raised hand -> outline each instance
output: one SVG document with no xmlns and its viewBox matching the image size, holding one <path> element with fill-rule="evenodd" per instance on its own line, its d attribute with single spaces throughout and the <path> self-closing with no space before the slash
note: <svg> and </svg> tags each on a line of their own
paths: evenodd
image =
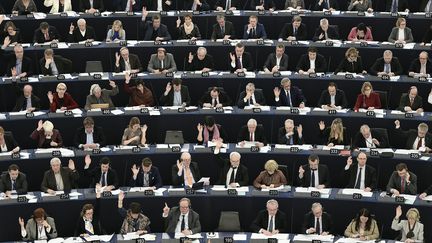
<svg viewBox="0 0 432 243">
<path fill-rule="evenodd" d="M 131 169 L 132 172 L 134 177 L 136 177 L 138 175 L 139 171 L 139 168 L 135 165 L 137 164 L 134 164 Z"/>
<path fill-rule="evenodd" d="M 73 32 L 75 28 L 73 24 L 74 23 L 71 23 L 69 31 L 69 33 L 72 33 Z"/>
<path fill-rule="evenodd" d="M 141 131 L 142 133 L 146 133 L 148 127 L 145 123 L 141 128 Z"/>
<path fill-rule="evenodd" d="M 165 205 L 163 209 L 163 214 L 167 215 L 169 213 L 170 209 L 165 201 Z"/>
<path fill-rule="evenodd" d="M 229 55 L 230 53 L 230 57 L 231 61 L 235 63 L 236 57 L 234 56 L 236 55 L 230 52 Z"/>
<path fill-rule="evenodd" d="M 395 124 L 395 128 L 398 129 L 400 128 L 400 121 L 399 120 L 395 120 L 394 122 Z"/>
<path fill-rule="evenodd" d="M 299 124 L 297 128 L 297 132 L 300 136 L 302 133 L 303 129 L 301 124 Z"/>
<path fill-rule="evenodd" d="M 325 129 L 325 125 L 324 121 L 320 121 L 319 124 L 319 128 L 320 130 L 324 130 Z"/>
<path fill-rule="evenodd" d="M 189 53 L 189 54 L 188 58 L 190 64 L 193 60 L 193 55 L 190 51 Z"/>
<path fill-rule="evenodd" d="M 73 160 L 71 159 L 69 159 L 68 168 L 73 171 L 75 171 L 75 164 Z"/>
<path fill-rule="evenodd" d="M 18 218 L 19 224 L 21 227 L 21 228 L 25 228 L 24 223 L 24 219 L 20 217 Z"/>
<path fill-rule="evenodd" d="M 172 87 L 171 83 L 169 81 L 166 86 L 166 91 L 165 89 L 166 93 L 167 93 L 171 91 Z"/>
<path fill-rule="evenodd" d="M 115 86 L 116 88 L 116 83 L 114 81 L 110 80 L 109 81 L 109 85 L 114 88 Z"/>
<path fill-rule="evenodd" d="M 5 37 L 3 44 L 5 46 L 9 46 L 10 42 L 11 44 L 11 40 L 8 35 L 7 37 Z"/>
<path fill-rule="evenodd" d="M 16 77 L 17 75 L 16 67 L 13 67 L 11 70 L 12 77 Z"/>
<path fill-rule="evenodd" d="M 178 160 L 177 161 L 176 165 L 177 165 L 179 171 L 181 171 L 183 168 L 183 163 Z"/>
<path fill-rule="evenodd" d="M 125 83 L 128 84 L 129 84 L 131 79 L 131 75 L 129 73 L 125 73 Z"/>
<path fill-rule="evenodd" d="M 120 58 L 121 57 L 119 53 L 117 51 L 115 54 L 116 62 L 116 64 L 119 64 Z"/>
<path fill-rule="evenodd" d="M 142 18 L 144 18 L 145 19 L 148 14 L 148 12 L 145 6 L 144 8 L 143 6 L 142 11 Z"/>
<path fill-rule="evenodd" d="M 402 210 L 400 204 L 397 208 L 396 206 L 396 213 L 395 217 L 398 218 L 402 215 Z"/>
<path fill-rule="evenodd" d="M 349 156 L 347 159 L 347 165 L 350 166 L 351 166 L 353 161 L 352 160 L 352 156 Z"/>
<path fill-rule="evenodd" d="M 43 121 L 41 120 L 39 120 L 38 124 L 37 131 L 40 131 L 43 127 Z"/>
<path fill-rule="evenodd" d="M 281 89 L 279 87 L 275 87 L 273 90 L 274 95 L 275 97 L 279 97 L 280 95 Z"/>
<path fill-rule="evenodd" d="M 125 197 L 125 195 L 123 191 L 119 191 L 121 192 L 118 194 L 118 201 L 123 201 Z"/>
<path fill-rule="evenodd" d="M 300 166 L 299 169 L 299 171 L 298 171 L 300 175 L 303 175 L 305 171 L 303 167 L 304 166 Z"/>
<path fill-rule="evenodd" d="M 48 98 L 50 103 L 53 103 L 53 95 L 51 91 L 48 91 L 47 96 Z"/>
<path fill-rule="evenodd" d="M 176 24 L 177 28 L 180 26 L 181 22 L 180 17 L 178 17 L 176 21 Z"/>
<path fill-rule="evenodd" d="M 203 125 L 202 125 L 199 123 L 198 122 L 197 129 L 200 134 L 203 130 Z"/>
<path fill-rule="evenodd" d="M 88 153 L 85 157 L 85 166 L 88 167 L 90 166 L 91 162 L 92 162 L 91 157 Z"/>
</svg>

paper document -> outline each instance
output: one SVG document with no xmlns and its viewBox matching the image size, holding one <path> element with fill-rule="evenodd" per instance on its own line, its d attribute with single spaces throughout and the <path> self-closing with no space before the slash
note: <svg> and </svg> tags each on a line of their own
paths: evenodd
<svg viewBox="0 0 432 243">
<path fill-rule="evenodd" d="M 356 189 L 346 188 L 347 189 L 342 189 L 342 194 L 348 195 L 352 195 L 352 194 L 356 193 L 360 194 L 365 197 L 371 197 L 373 196 L 373 192 L 365 192 L 365 191 L 360 189 Z"/>
<path fill-rule="evenodd" d="M 278 239 L 278 242 L 282 242 L 280 240 L 288 240 L 289 236 L 289 234 L 281 233 L 269 236 L 263 235 L 265 234 L 256 233 L 252 233 L 251 235 L 251 239 L 265 239 L 274 238 Z M 285 242 L 287 241 L 283 241 Z"/>
</svg>

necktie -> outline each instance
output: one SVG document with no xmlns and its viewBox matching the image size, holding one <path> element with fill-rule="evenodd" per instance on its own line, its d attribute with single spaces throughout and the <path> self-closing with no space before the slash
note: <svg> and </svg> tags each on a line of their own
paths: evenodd
<svg viewBox="0 0 432 243">
<path fill-rule="evenodd" d="M 12 191 L 16 190 L 16 181 L 14 180 L 12 180 L 11 186 L 11 190 L 14 190 Z"/>
<path fill-rule="evenodd" d="M 48 32 L 44 34 L 45 40 L 48 41 L 49 40 L 49 36 Z"/>
<path fill-rule="evenodd" d="M 287 143 L 288 141 L 288 145 L 293 145 L 293 136 L 288 136 Z"/>
<path fill-rule="evenodd" d="M 391 12 L 398 12 L 398 0 L 394 0 L 392 1 Z"/>
<path fill-rule="evenodd" d="M 273 215 L 272 217 L 271 215 L 270 220 L 268 227 L 268 231 L 273 232 L 273 226 L 274 224 L 273 219 Z"/>
<path fill-rule="evenodd" d="M 319 218 L 316 218 L 316 227 L 315 231 L 316 229 L 316 234 L 320 235 L 321 233 L 321 229 L 320 225 Z"/>
<path fill-rule="evenodd" d="M 385 73 L 389 73 L 390 71 L 390 64 L 386 63 L 384 65 L 384 71 Z"/>
<path fill-rule="evenodd" d="M 401 181 L 401 188 L 400 192 L 402 195 L 405 191 L 405 180 L 402 176 Z"/>
<path fill-rule="evenodd" d="M 419 138 L 417 146 L 417 150 L 419 150 L 423 145 L 423 141 L 422 143 L 423 139 L 424 138 Z"/>
<path fill-rule="evenodd" d="M 129 10 L 128 8 L 129 12 L 131 12 L 133 11 L 133 0 L 129 0 Z"/>
<path fill-rule="evenodd" d="M 213 98 L 212 106 L 215 107 L 216 107 L 217 103 L 217 99 L 215 98 Z"/>
<path fill-rule="evenodd" d="M 237 58 L 236 61 L 236 69 L 241 69 L 242 67 L 241 61 L 240 58 Z"/>
<path fill-rule="evenodd" d="M 252 28 L 251 32 L 251 36 L 252 38 L 256 38 L 256 32 L 255 28 Z"/>
<path fill-rule="evenodd" d="M 162 59 L 160 62 L 160 65 L 161 69 L 164 69 L 164 64 Z"/>
<path fill-rule="evenodd" d="M 32 97 L 27 97 L 29 98 L 26 98 L 25 106 L 24 110 L 25 110 L 32 107 L 31 98 Z"/>
<path fill-rule="evenodd" d="M 230 184 L 235 182 L 235 172 L 237 168 L 232 167 L 232 170 L 229 183 L 230 183 Z"/>
<path fill-rule="evenodd" d="M 226 10 L 229 10 L 231 7 L 231 0 L 227 0 L 226 5 Z"/>
<path fill-rule="evenodd" d="M 149 175 L 150 174 L 146 173 L 144 175 L 144 182 L 143 186 L 146 187 L 150 186 L 149 185 Z"/>
<path fill-rule="evenodd" d="M 185 167 L 186 179 L 187 185 L 191 187 L 193 183 L 192 175 L 189 167 L 187 167 L 186 169 Z"/>
<path fill-rule="evenodd" d="M 355 189 L 360 189 L 361 179 L 362 168 L 359 168 L 359 170 L 355 186 Z"/>
<path fill-rule="evenodd" d="M 197 9 L 197 5 L 195 1 L 194 1 L 192 6 L 192 10 L 195 11 Z"/>
<path fill-rule="evenodd" d="M 296 37 L 297 33 L 297 28 L 295 28 L 294 27 L 293 32 L 294 37 Z"/>
<path fill-rule="evenodd" d="M 286 92 L 287 105 L 291 107 L 292 105 L 290 93 L 291 92 L 287 91 Z"/>
<path fill-rule="evenodd" d="M 250 133 L 250 141 L 253 142 L 254 140 L 253 133 Z"/>
<path fill-rule="evenodd" d="M 181 231 L 184 231 L 185 229 L 185 215 L 182 215 L 181 227 Z"/>
<path fill-rule="evenodd" d="M 311 170 L 311 187 L 315 187 L 315 172 L 314 174 L 315 170 Z"/>
<path fill-rule="evenodd" d="M 106 186 L 106 172 L 103 172 L 102 174 L 101 183 L 102 187 Z"/>
<path fill-rule="evenodd" d="M 413 105 L 414 99 L 412 98 L 410 98 L 410 107 L 414 106 Z"/>
</svg>

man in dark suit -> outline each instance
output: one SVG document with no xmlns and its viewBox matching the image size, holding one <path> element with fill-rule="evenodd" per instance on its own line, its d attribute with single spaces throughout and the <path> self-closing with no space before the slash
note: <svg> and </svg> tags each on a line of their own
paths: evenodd
<svg viewBox="0 0 432 243">
<path fill-rule="evenodd" d="M 235 29 L 232 23 L 233 22 L 227 21 L 225 20 L 225 16 L 221 14 L 218 14 L 216 18 L 217 22 L 217 23 L 213 25 L 213 30 L 211 38 L 214 41 L 218 39 L 235 39 Z"/>
<path fill-rule="evenodd" d="M 386 5 L 385 10 L 388 12 L 398 12 L 409 11 L 408 1 L 406 0 L 386 0 Z"/>
<path fill-rule="evenodd" d="M 329 26 L 329 21 L 325 18 L 324 18 L 320 20 L 320 26 L 317 28 L 313 37 L 313 41 L 333 40 L 338 40 L 339 38 L 339 34 L 337 30 L 334 26 Z"/>
<path fill-rule="evenodd" d="M 273 73 L 283 71 L 287 71 L 288 69 L 288 59 L 289 59 L 287 54 L 285 54 L 285 46 L 282 44 L 277 44 L 275 53 L 271 53 L 269 54 L 265 63 L 263 69 L 266 73 Z"/>
<path fill-rule="evenodd" d="M 299 15 L 297 15 L 292 18 L 292 22 L 290 23 L 286 23 L 283 27 L 281 32 L 279 36 L 279 39 L 290 41 L 294 41 L 305 40 L 307 39 L 307 28 L 305 24 L 301 22 L 303 21 Z"/>
<path fill-rule="evenodd" d="M 183 9 L 186 10 L 201 11 L 199 12 L 208 11 L 210 10 L 210 6 L 207 2 L 206 0 L 184 0 L 184 4 Z"/>
<path fill-rule="evenodd" d="M 254 15 L 251 15 L 249 18 L 249 22 L 248 24 L 244 26 L 244 30 L 243 39 L 267 39 L 267 35 L 263 24 L 259 23 L 258 22 L 258 17 Z"/>
<path fill-rule="evenodd" d="M 278 135 L 278 144 L 295 145 L 300 145 L 304 143 L 303 137 L 302 134 L 302 127 L 301 123 L 298 127 L 293 126 L 295 125 L 293 120 L 291 119 L 286 119 L 284 123 L 284 127 L 279 128 Z"/>
<path fill-rule="evenodd" d="M 330 10 L 332 11 L 337 10 L 339 9 L 339 5 L 337 0 L 316 0 L 316 4 L 314 5 L 313 10 L 316 11 Z"/>
<path fill-rule="evenodd" d="M 281 80 L 280 85 L 281 88 L 277 87 L 275 87 L 273 91 L 274 93 L 276 106 L 286 106 L 304 108 L 306 100 L 301 90 L 296 86 L 292 86 L 291 84 L 291 80 L 290 79 L 286 77 Z"/>
<path fill-rule="evenodd" d="M 218 87 L 212 87 L 210 90 L 205 93 L 199 101 L 199 105 L 202 107 L 211 108 L 229 106 L 232 104 L 232 101 L 225 91 L 222 90 Z"/>
<path fill-rule="evenodd" d="M 218 185 L 224 185 L 228 188 L 233 188 L 245 186 L 249 186 L 249 180 L 248 171 L 247 167 L 240 163 L 241 155 L 237 152 L 231 152 L 229 156 L 229 160 L 221 157 L 219 153 L 217 156 L 217 159 L 219 166 L 221 169 L 219 175 L 219 179 L 217 182 Z M 215 151 L 220 151 L 223 142 L 219 141 L 216 145 Z"/>
<path fill-rule="evenodd" d="M 299 186 L 304 187 L 314 187 L 319 189 L 328 188 L 330 187 L 330 178 L 328 166 L 319 164 L 319 158 L 316 154 L 311 154 L 308 159 L 308 165 L 303 165 L 299 167 L 299 173 L 297 178 Z"/>
<path fill-rule="evenodd" d="M 400 163 L 396 165 L 396 171 L 393 172 L 390 178 L 386 188 L 387 189 L 387 193 L 392 194 L 396 196 L 403 194 L 416 195 L 417 193 L 417 176 L 413 173 L 408 170 L 407 165 L 403 163 Z"/>
<path fill-rule="evenodd" d="M 326 72 L 327 68 L 327 63 L 323 55 L 317 53 L 317 51 L 316 47 L 309 47 L 308 49 L 308 53 L 302 55 L 297 65 L 296 69 L 299 73 L 300 74 L 305 74 L 307 75 L 311 73 Z"/>
<path fill-rule="evenodd" d="M 2 174 L 0 178 L 0 197 L 3 193 L 4 196 L 9 197 L 14 193 L 21 194 L 26 194 L 28 190 L 28 186 L 25 174 L 19 171 L 19 167 L 15 164 L 11 164 L 8 168 L 8 171 L 3 173 Z"/>
<path fill-rule="evenodd" d="M 262 105 L 266 105 L 265 97 L 264 96 L 262 92 L 262 90 L 257 90 L 255 89 L 255 85 L 252 83 L 248 83 L 245 88 L 245 91 L 242 91 L 239 96 L 239 100 L 238 100 L 237 104 L 239 108 L 244 108 L 245 106 L 249 106 L 253 105 L 257 106 Z"/>
<path fill-rule="evenodd" d="M 153 40 L 154 41 L 166 41 L 171 40 L 171 36 L 168 30 L 167 26 L 161 23 L 161 16 L 159 15 L 153 15 L 151 21 L 146 21 L 146 18 L 148 14 L 148 11 L 143 8 L 141 25 L 143 26 L 144 36 L 144 40 L 147 41 Z"/>
<path fill-rule="evenodd" d="M 430 77 L 432 72 L 432 65 L 431 61 L 428 57 L 428 53 L 426 51 L 422 51 L 419 55 L 419 57 L 411 62 L 411 64 L 409 70 L 409 76 L 416 78 L 421 77 Z"/>
<path fill-rule="evenodd" d="M 191 156 L 189 153 L 185 152 L 181 154 L 180 160 L 179 161 L 178 159 L 176 164 L 172 166 L 171 174 L 172 176 L 172 182 L 173 186 L 177 186 L 192 187 L 193 184 L 197 182 L 201 179 L 200 171 L 198 165 L 198 163 L 194 162 L 191 161 Z"/>
<path fill-rule="evenodd" d="M 44 58 L 40 59 L 40 68 L 42 72 L 43 75 L 57 75 L 66 73 L 71 72 L 72 64 L 71 60 L 65 58 L 59 55 L 54 55 L 54 51 L 51 49 L 46 49 L 44 52 Z"/>
<path fill-rule="evenodd" d="M 150 158 L 147 157 L 142 159 L 141 165 L 138 169 L 134 163 L 132 168 L 131 168 L 133 175 L 132 173 L 132 178 L 130 179 L 129 186 L 134 187 L 151 187 L 153 190 L 162 187 L 163 185 L 161 176 L 157 167 L 152 165 L 152 162 Z"/>
<path fill-rule="evenodd" d="M 235 47 L 235 51 L 234 53 L 230 52 L 230 58 L 231 62 L 230 64 L 232 73 L 236 72 L 237 73 L 242 72 L 251 71 L 255 68 L 254 67 L 251 54 L 249 52 L 245 52 L 245 47 L 242 43 L 237 43 Z"/>
<path fill-rule="evenodd" d="M 168 11 L 176 9 L 177 8 L 173 5 L 177 2 L 170 0 L 162 0 L 160 5 L 158 1 L 148 0 L 143 0 L 143 4 L 145 8 L 151 11 Z"/>
<path fill-rule="evenodd" d="M 373 167 L 366 164 L 367 160 L 367 156 L 365 152 L 360 152 L 357 156 L 357 164 L 353 164 L 352 157 L 348 157 L 346 166 L 345 166 L 343 175 L 344 181 L 346 183 L 346 188 L 351 188 L 360 189 L 369 192 L 377 188 L 377 180 L 376 171 Z"/>
<path fill-rule="evenodd" d="M 140 11 L 142 4 L 141 5 L 141 0 L 118 0 L 116 6 L 115 6 L 117 11 L 121 11 L 132 12 Z"/>
<path fill-rule="evenodd" d="M 423 112 L 423 104 L 422 97 L 418 95 L 418 91 L 416 86 L 411 86 L 408 93 L 405 93 L 401 95 L 400 101 L 399 105 L 398 110 L 405 112 L 415 112 L 419 113 Z"/>
<path fill-rule="evenodd" d="M 51 169 L 45 172 L 41 185 L 41 191 L 47 193 L 54 195 L 56 191 L 62 191 L 69 192 L 73 188 L 74 188 L 79 178 L 79 174 L 75 168 L 75 162 L 71 159 L 69 160 L 68 167 L 61 167 L 61 162 L 59 158 L 55 157 L 50 160 Z"/>
<path fill-rule="evenodd" d="M 344 91 L 339 89 L 337 89 L 336 83 L 332 82 L 330 82 L 327 89 L 322 91 L 320 98 L 318 102 L 318 107 L 328 110 L 333 109 L 338 109 L 336 110 L 342 109 L 347 107 L 347 99 Z"/>
<path fill-rule="evenodd" d="M 321 204 L 319 203 L 313 203 L 311 209 L 311 211 L 306 214 L 305 213 L 302 229 L 302 233 L 311 234 L 325 235 L 332 234 L 333 227 L 333 223 L 331 217 L 328 213 L 324 212 L 323 213 L 323 208 Z"/>
<path fill-rule="evenodd" d="M 199 47 L 197 50 L 196 54 L 192 54 L 190 51 L 188 58 L 185 63 L 185 70 L 188 71 L 195 71 L 208 72 L 214 69 L 214 63 L 213 58 L 212 56 L 207 54 L 207 49 L 204 47 Z"/>
<path fill-rule="evenodd" d="M 53 26 L 51 26 L 46 22 L 41 22 L 39 28 L 34 31 L 33 42 L 36 43 L 42 43 L 54 41 L 60 41 L 61 39 L 57 29 Z"/>
<path fill-rule="evenodd" d="M 76 43 L 84 41 L 92 41 L 96 40 L 96 35 L 93 27 L 87 25 L 85 19 L 80 18 L 77 22 L 78 28 L 74 28 L 76 27 L 71 23 L 68 35 L 68 42 L 71 43 Z"/>
<path fill-rule="evenodd" d="M 385 74 L 390 76 L 394 76 L 401 75 L 403 71 L 402 67 L 397 57 L 393 57 L 392 51 L 388 50 L 384 50 L 383 57 L 377 59 L 373 65 L 370 69 L 370 73 L 379 77 L 380 77 Z"/>
<path fill-rule="evenodd" d="M 90 117 L 86 117 L 83 121 L 83 126 L 77 129 L 74 136 L 74 143 L 75 147 L 79 148 L 84 150 L 95 149 L 106 146 L 106 141 L 103 129 L 101 127 L 97 126 L 94 125 L 94 120 Z"/>
<path fill-rule="evenodd" d="M 138 56 L 134 54 L 130 54 L 128 48 L 123 46 L 120 50 L 120 55 L 117 51 L 115 55 L 116 56 L 115 67 L 115 72 L 120 72 L 127 71 L 130 73 L 134 73 L 141 72 L 143 69 L 140 61 Z"/>
<path fill-rule="evenodd" d="M 428 125 L 425 123 L 420 123 L 418 126 L 417 131 L 412 129 L 407 131 L 403 131 L 400 127 L 400 122 L 401 121 L 397 120 L 395 122 L 395 126 L 396 132 L 406 143 L 404 148 L 407 149 L 422 150 L 420 151 L 430 152 L 432 147 L 432 134 L 428 133 Z"/>
<path fill-rule="evenodd" d="M 174 78 L 172 82 L 167 83 L 166 89 L 160 99 L 160 104 L 164 106 L 189 106 L 191 101 L 190 95 L 189 94 L 188 87 L 184 85 L 182 85 L 182 80 L 178 78 Z"/>
<path fill-rule="evenodd" d="M 80 0 L 79 5 L 80 12 L 88 13 L 93 14 L 96 12 L 102 12 L 105 10 L 103 0 Z"/>
<path fill-rule="evenodd" d="M 104 157 L 99 161 L 99 165 L 91 169 L 90 167 L 92 160 L 88 153 L 85 157 L 85 163 L 84 172 L 87 178 L 91 178 L 90 188 L 94 188 L 98 183 L 102 187 L 104 191 L 110 191 L 118 188 L 119 182 L 117 172 L 109 166 L 111 162 L 108 157 Z"/>
<path fill-rule="evenodd" d="M 173 207 L 171 210 L 166 203 L 163 209 L 163 215 L 165 226 L 165 233 L 182 233 L 185 235 L 189 235 L 199 233 L 201 232 L 201 226 L 199 218 L 199 214 L 192 210 L 190 200 L 187 198 L 182 198 L 179 202 L 179 206 Z"/>
<path fill-rule="evenodd" d="M 269 236 L 280 233 L 284 233 L 288 232 L 288 227 L 287 218 L 286 214 L 278 209 L 278 202 L 273 199 L 269 199 L 266 204 L 266 210 L 261 210 L 250 226 L 252 232 L 256 232 Z"/>
<path fill-rule="evenodd" d="M 356 134 L 355 138 L 354 138 L 352 147 L 356 149 L 361 148 L 387 148 L 389 147 L 388 140 L 379 132 L 376 130 L 372 129 L 367 125 L 365 124 L 360 127 L 360 131 Z"/>
<path fill-rule="evenodd" d="M 237 142 L 239 142 L 241 146 L 243 146 L 245 142 L 255 142 L 255 145 L 259 147 L 263 147 L 267 144 L 267 140 L 265 136 L 264 129 L 261 124 L 259 126 L 255 119 L 249 119 L 246 125 L 241 128 L 239 132 Z"/>
<path fill-rule="evenodd" d="M 268 10 L 272 11 L 275 10 L 276 6 L 274 1 L 272 0 L 251 0 L 250 7 L 251 10 L 256 10 L 261 11 Z"/>
<path fill-rule="evenodd" d="M 8 132 L 4 131 L 3 127 L 0 126 L 0 152 L 7 152 L 11 151 L 12 153 L 16 153 L 20 151 L 20 148 L 17 143 L 14 137 L 13 136 L 12 132 Z"/>
<path fill-rule="evenodd" d="M 215 4 L 215 8 L 217 11 L 228 10 L 238 10 L 242 9 L 243 5 L 242 7 L 243 2 L 240 0 L 217 0 Z"/>
<path fill-rule="evenodd" d="M 29 112 L 31 112 L 36 111 L 41 109 L 40 100 L 40 98 L 33 94 L 32 91 L 33 89 L 31 85 L 25 85 L 22 90 L 22 94 L 20 94 L 21 92 L 20 88 L 16 82 L 14 82 L 15 88 L 19 96 L 17 97 L 15 106 L 12 110 L 12 112 L 16 112 L 25 110 Z"/>
<path fill-rule="evenodd" d="M 7 65 L 6 71 L 8 77 L 12 77 L 14 79 L 19 79 L 22 77 L 32 76 L 33 74 L 33 67 L 32 60 L 28 57 L 24 56 L 24 50 L 21 44 L 18 44 L 14 46 L 14 55 L 11 55 L 11 57 Z"/>
</svg>

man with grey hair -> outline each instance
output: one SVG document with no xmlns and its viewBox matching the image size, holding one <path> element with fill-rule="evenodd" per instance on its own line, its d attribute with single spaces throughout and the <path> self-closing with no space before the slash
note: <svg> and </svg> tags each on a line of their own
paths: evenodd
<svg viewBox="0 0 432 243">
<path fill-rule="evenodd" d="M 323 213 L 323 208 L 321 204 L 319 203 L 313 203 L 311 209 L 311 211 L 306 214 L 305 213 L 304 220 L 302 229 L 302 233 L 310 234 L 327 235 L 331 234 L 332 232 L 332 225 L 333 225 L 331 217 L 328 213 L 324 212 Z"/>
<path fill-rule="evenodd" d="M 51 169 L 45 172 L 41 185 L 41 191 L 50 194 L 55 195 L 56 191 L 61 191 L 70 192 L 73 187 L 74 189 L 79 178 L 79 174 L 75 168 L 75 164 L 73 160 L 69 158 L 68 167 L 62 167 L 60 158 L 55 157 L 50 160 Z"/>
<path fill-rule="evenodd" d="M 40 59 L 40 69 L 43 75 L 56 75 L 63 74 L 69 72 L 71 72 L 72 63 L 70 60 L 59 55 L 54 55 L 54 53 L 53 49 L 46 49 L 44 52 L 44 57 Z"/>
<path fill-rule="evenodd" d="M 119 92 L 119 91 L 118 87 L 114 81 L 109 80 L 109 86 L 113 89 L 109 90 L 107 89 L 103 89 L 97 84 L 93 84 L 90 89 L 90 93 L 87 97 L 86 100 L 85 109 L 88 110 L 95 108 L 113 108 L 115 107 L 112 101 L 111 96 L 116 96 Z"/>
<path fill-rule="evenodd" d="M 360 127 L 360 130 L 356 135 L 353 141 L 353 148 L 357 149 L 360 148 L 385 148 L 389 147 L 388 141 L 384 138 L 383 134 L 379 133 L 377 130 L 371 129 L 368 125 L 364 124 Z"/>
<path fill-rule="evenodd" d="M 12 55 L 7 65 L 7 76 L 11 77 L 14 79 L 20 79 L 21 77 L 32 76 L 33 72 L 33 68 L 32 61 L 29 57 L 25 56 L 24 55 L 24 50 L 22 45 L 17 43 L 14 47 L 14 55 Z"/>
<path fill-rule="evenodd" d="M 395 122 L 395 126 L 396 132 L 400 137 L 406 141 L 406 143 L 404 148 L 407 149 L 411 149 L 418 150 L 426 152 L 431 152 L 432 144 L 432 136 L 428 131 L 428 125 L 425 123 L 420 123 L 418 126 L 417 130 L 412 129 L 407 131 L 403 131 L 400 127 L 400 122 L 401 121 L 397 120 Z"/>
<path fill-rule="evenodd" d="M 329 21 L 325 18 L 324 18 L 320 20 L 320 26 L 317 28 L 313 37 L 313 41 L 333 40 L 339 40 L 339 34 L 337 30 L 334 26 L 330 26 L 329 23 Z"/>
<path fill-rule="evenodd" d="M 217 184 L 224 185 L 228 188 L 233 188 L 245 186 L 249 185 L 249 180 L 248 171 L 247 167 L 240 163 L 241 157 L 240 153 L 236 152 L 231 152 L 229 156 L 229 160 L 221 157 L 219 153 L 216 155 L 219 166 L 221 168 Z M 217 141 L 215 151 L 220 151 L 222 145 L 222 141 Z"/>
<path fill-rule="evenodd" d="M 291 119 L 286 119 L 284 123 L 284 127 L 279 128 L 278 135 L 278 144 L 295 145 L 300 145 L 304 143 L 302 133 L 303 129 L 301 123 L 299 126 L 295 127 L 294 121 Z"/>
<path fill-rule="evenodd" d="M 239 108 L 243 108 L 246 106 L 250 106 L 252 105 L 257 106 L 262 105 L 266 105 L 266 103 L 264 95 L 262 91 L 263 90 L 257 90 L 255 89 L 255 85 L 252 83 L 248 83 L 245 88 L 245 91 L 240 92 L 239 98 L 237 104 Z"/>
<path fill-rule="evenodd" d="M 196 54 L 192 54 L 190 51 L 187 61 L 185 63 L 185 69 L 188 71 L 195 71 L 208 72 L 214 69 L 214 63 L 213 58 L 211 55 L 207 54 L 207 49 L 204 47 L 199 47 L 197 50 Z"/>
<path fill-rule="evenodd" d="M 280 87 L 275 87 L 273 91 L 275 98 L 274 100 L 276 104 L 276 106 L 284 106 L 295 107 L 304 108 L 306 100 L 301 90 L 297 86 L 291 85 L 291 80 L 286 77 L 282 79 L 280 83 Z"/>
<path fill-rule="evenodd" d="M 179 186 L 192 187 L 193 184 L 197 182 L 201 179 L 200 171 L 197 162 L 192 162 L 191 158 L 191 154 L 187 152 L 183 152 L 185 153 L 182 153 L 180 158 L 172 167 L 171 172 L 172 178 L 172 182 L 174 186 Z"/>
<path fill-rule="evenodd" d="M 22 94 L 16 100 L 16 102 L 15 107 L 11 110 L 14 112 L 22 111 L 26 110 L 27 112 L 31 112 L 35 111 L 40 110 L 41 106 L 40 105 L 40 98 L 33 94 L 32 91 L 33 90 L 31 85 L 26 85 L 23 87 Z M 19 92 L 19 88 L 16 82 L 14 83 L 17 90 L 17 92 Z"/>
<path fill-rule="evenodd" d="M 84 41 L 88 41 L 91 42 L 95 40 L 96 40 L 96 35 L 93 27 L 87 25 L 85 19 L 81 18 L 77 21 L 78 28 L 74 28 L 76 27 L 71 23 L 68 34 L 67 41 L 70 43 L 76 43 Z"/>
<path fill-rule="evenodd" d="M 377 59 L 370 69 L 370 73 L 373 75 L 380 77 L 384 75 L 393 76 L 401 75 L 403 71 L 403 69 L 397 57 L 393 57 L 393 53 L 389 50 L 385 50 L 383 54 L 383 57 Z"/>
<path fill-rule="evenodd" d="M 264 129 L 261 124 L 259 126 L 255 119 L 249 119 L 247 123 L 247 125 L 243 126 L 240 130 L 237 141 L 239 142 L 241 146 L 244 146 L 246 142 L 251 142 L 255 143 L 256 146 L 261 147 L 265 146 L 267 143 L 266 137 L 265 136 Z"/>
<path fill-rule="evenodd" d="M 257 232 L 263 234 L 267 236 L 271 236 L 275 234 L 287 232 L 288 228 L 287 218 L 286 214 L 278 209 L 278 202 L 273 199 L 269 199 L 266 204 L 266 210 L 260 211 L 255 219 L 251 225 L 252 232 Z"/>
<path fill-rule="evenodd" d="M 424 77 L 428 78 L 431 76 L 432 70 L 432 65 L 431 61 L 428 56 L 428 52 L 424 51 L 422 51 L 419 55 L 419 57 L 413 60 L 410 66 L 409 71 L 409 76 L 413 77 L 414 78 Z"/>
</svg>

